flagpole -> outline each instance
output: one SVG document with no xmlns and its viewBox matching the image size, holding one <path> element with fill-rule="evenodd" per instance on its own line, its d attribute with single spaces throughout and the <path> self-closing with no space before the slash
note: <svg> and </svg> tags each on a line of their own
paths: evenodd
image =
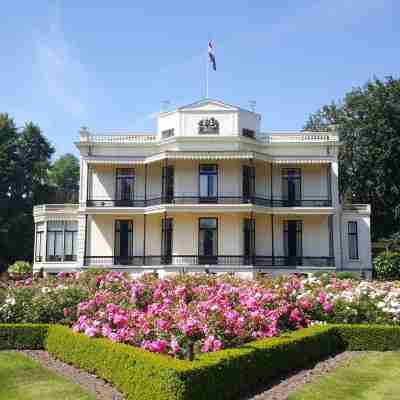
<svg viewBox="0 0 400 400">
<path fill-rule="evenodd" d="M 206 98 L 208 98 L 209 94 L 209 63 L 208 56 L 209 58 L 208 51 L 207 49 L 206 56 Z"/>
</svg>

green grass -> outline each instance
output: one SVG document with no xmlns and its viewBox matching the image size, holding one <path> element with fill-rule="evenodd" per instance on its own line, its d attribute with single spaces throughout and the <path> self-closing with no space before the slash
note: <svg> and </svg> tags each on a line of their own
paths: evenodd
<svg viewBox="0 0 400 400">
<path fill-rule="evenodd" d="M 9 351 L 11 352 L 0 352 L 0 399 L 9 400 L 87 400 L 95 400 L 95 397 L 84 392 L 79 386 L 64 378 L 59 376 L 43 367 L 37 362 L 22 354 Z"/>
<path fill-rule="evenodd" d="M 381 400 L 396 400 L 400 399 L 400 352 L 371 352 L 354 358 L 346 362 L 330 373 L 311 384 L 307 385 L 302 389 L 288 397 L 288 400 Z"/>
</svg>

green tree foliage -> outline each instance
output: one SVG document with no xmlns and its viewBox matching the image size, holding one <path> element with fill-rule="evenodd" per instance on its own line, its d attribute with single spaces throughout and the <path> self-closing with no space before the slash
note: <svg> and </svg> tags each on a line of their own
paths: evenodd
<svg viewBox="0 0 400 400">
<path fill-rule="evenodd" d="M 17 259 L 32 259 L 33 237 L 34 232 L 32 210 L 34 205 L 41 203 L 45 200 L 49 190 L 47 179 L 47 172 L 50 166 L 50 158 L 54 150 L 37 126 L 32 123 L 28 123 L 21 129 L 17 129 L 13 120 L 6 114 L 0 114 L 0 253 L 0 271 Z"/>
<path fill-rule="evenodd" d="M 79 174 L 80 170 L 79 161 L 77 157 L 68 153 L 58 158 L 54 163 L 51 168 L 49 173 L 50 177 L 50 182 L 58 188 L 66 192 L 73 191 L 77 191 L 79 188 Z"/>
<path fill-rule="evenodd" d="M 320 131 L 327 131 L 331 129 L 333 124 L 338 131 L 342 145 L 339 155 L 340 169 L 340 188 L 342 195 L 350 191 L 352 195 L 353 202 L 372 203 L 372 233 L 373 239 L 388 237 L 399 230 L 400 212 L 400 80 L 389 77 L 384 80 L 375 79 L 368 82 L 365 86 L 355 88 L 346 94 L 342 102 L 326 105 L 310 116 L 304 127 L 305 130 Z"/>
</svg>

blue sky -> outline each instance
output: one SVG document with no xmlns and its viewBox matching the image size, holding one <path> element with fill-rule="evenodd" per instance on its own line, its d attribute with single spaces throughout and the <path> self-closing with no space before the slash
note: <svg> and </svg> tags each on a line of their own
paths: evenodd
<svg viewBox="0 0 400 400">
<path fill-rule="evenodd" d="M 29 120 L 37 123 L 56 148 L 58 155 L 67 152 L 76 152 L 72 141 L 77 140 L 79 127 L 85 124 L 93 133 L 155 131 L 155 117 L 163 100 L 169 100 L 172 107 L 186 104 L 205 97 L 205 61 L 208 39 L 213 39 L 216 48 L 217 72 L 210 72 L 210 97 L 247 108 L 250 100 L 257 101 L 256 110 L 263 115 L 262 128 L 266 130 L 300 129 L 309 114 L 334 99 L 339 99 L 352 87 L 361 85 L 375 75 L 382 78 L 388 75 L 399 76 L 400 2 L 395 0 L 307 0 L 200 1 L 116 1 L 112 2 L 90 1 L 15 1 L 2 2 L 2 21 L 0 25 L 0 112 L 8 112 L 20 125 Z"/>
</svg>

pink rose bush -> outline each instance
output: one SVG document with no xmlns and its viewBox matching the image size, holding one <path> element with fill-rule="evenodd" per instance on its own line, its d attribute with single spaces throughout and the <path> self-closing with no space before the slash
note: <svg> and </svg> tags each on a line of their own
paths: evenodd
<svg viewBox="0 0 400 400">
<path fill-rule="evenodd" d="M 285 332 L 323 323 L 365 323 L 400 324 L 400 282 L 374 282 L 351 279 L 339 279 L 332 275 L 302 277 L 298 275 L 284 276 L 275 279 L 263 278 L 252 280 L 242 280 L 229 275 L 211 276 L 203 274 L 183 275 L 161 279 L 149 274 L 135 280 L 122 273 L 89 270 L 85 272 L 60 274 L 57 278 L 31 279 L 18 281 L 0 288 L 0 322 L 57 322 L 71 325 L 75 332 L 80 332 L 90 337 L 104 337 L 114 341 L 140 347 L 149 351 L 184 358 L 196 353 L 206 353 L 237 346 L 250 341 L 277 336 Z"/>
<path fill-rule="evenodd" d="M 78 305 L 78 319 L 74 326 L 75 332 L 82 332 L 89 336 L 107 337 L 113 341 L 126 343 L 159 353 L 165 353 L 178 357 L 185 357 L 192 346 L 195 352 L 211 352 L 239 345 L 252 340 L 276 336 L 285 331 L 298 329 L 309 326 L 313 321 L 313 313 L 328 314 L 332 312 L 333 306 L 324 292 L 301 296 L 305 289 L 303 281 L 299 277 L 285 278 L 275 285 L 273 281 L 251 281 L 236 279 L 228 276 L 210 277 L 203 275 L 183 276 L 165 279 L 158 279 L 149 275 L 133 280 L 120 273 L 112 272 L 98 278 L 98 288 L 93 298 Z"/>
</svg>

